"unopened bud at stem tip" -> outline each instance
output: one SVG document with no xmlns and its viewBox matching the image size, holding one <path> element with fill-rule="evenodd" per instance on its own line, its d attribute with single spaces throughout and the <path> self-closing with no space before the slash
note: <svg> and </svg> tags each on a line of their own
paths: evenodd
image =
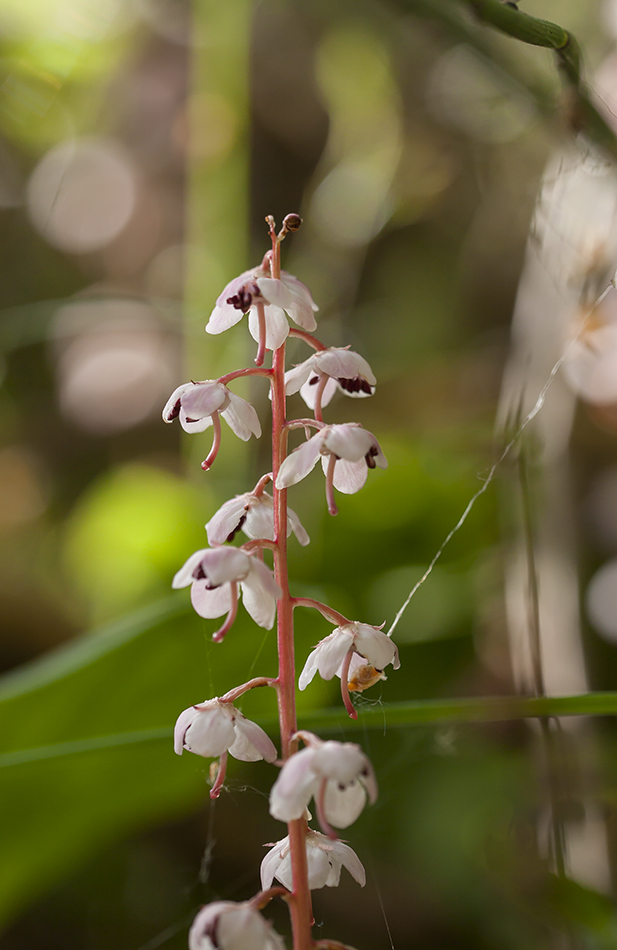
<svg viewBox="0 0 617 950">
<path fill-rule="evenodd" d="M 283 223 L 283 229 L 287 231 L 294 232 L 298 230 L 303 223 L 303 219 L 299 215 L 294 213 L 290 213 L 284 218 Z"/>
</svg>

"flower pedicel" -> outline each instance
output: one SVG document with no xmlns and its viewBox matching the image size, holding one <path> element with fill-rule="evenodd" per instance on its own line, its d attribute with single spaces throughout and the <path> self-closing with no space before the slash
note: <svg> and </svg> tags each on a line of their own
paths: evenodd
<svg viewBox="0 0 617 950">
<path fill-rule="evenodd" d="M 377 382 L 366 359 L 346 348 L 326 347 L 313 333 L 317 308 L 306 285 L 280 268 L 280 246 L 287 234 L 298 229 L 302 220 L 295 214 L 287 216 L 278 235 L 272 217 L 267 218 L 272 246 L 259 265 L 229 282 L 217 300 L 205 329 L 216 335 L 239 323 L 248 314 L 248 329 L 258 345 L 254 366 L 235 370 L 218 379 L 184 383 L 173 392 L 162 414 L 167 423 L 178 417 L 185 432 L 198 433 L 214 428 L 212 447 L 201 467 L 210 469 L 221 447 L 221 416 L 242 440 L 261 436 L 261 424 L 254 408 L 227 386 L 242 376 L 262 377 L 269 385 L 272 417 L 272 466 L 252 490 L 228 500 L 212 516 L 206 526 L 209 546 L 193 553 L 173 578 L 173 588 L 191 587 L 191 601 L 196 612 L 205 619 L 226 618 L 212 638 L 220 643 L 233 627 L 240 598 L 255 624 L 270 630 L 276 618 L 279 668 L 275 678 L 260 676 L 181 712 L 174 731 L 174 750 L 220 760 L 210 796 L 215 799 L 223 791 L 228 755 L 243 761 L 264 760 L 281 768 L 270 794 L 270 813 L 287 824 L 287 835 L 273 845 L 261 865 L 262 889 L 248 902 L 215 901 L 199 911 L 189 932 L 189 950 L 285 950 L 283 941 L 260 912 L 274 897 L 283 897 L 290 912 L 293 950 L 346 947 L 335 940 L 313 939 L 310 889 L 337 886 L 343 866 L 362 887 L 366 876 L 360 859 L 333 829 L 348 828 L 377 796 L 377 785 L 371 764 L 357 743 L 326 741 L 297 727 L 293 613 L 296 607 L 314 608 L 337 627 L 308 656 L 297 685 L 304 690 L 317 672 L 326 681 L 340 675 L 343 702 L 351 718 L 358 717 L 350 696 L 384 678 L 384 667 L 399 668 L 398 648 L 379 627 L 349 620 L 325 603 L 290 594 L 287 564 L 287 544 L 292 535 L 304 546 L 310 538 L 287 502 L 287 490 L 305 478 L 321 459 L 329 514 L 337 514 L 334 489 L 349 494 L 361 490 L 371 469 L 388 465 L 375 436 L 356 422 L 327 425 L 322 411 L 339 391 L 348 396 L 369 397 Z M 273 743 L 261 727 L 244 716 L 234 704 L 245 692 L 266 685 L 277 692 L 280 726 L 281 760 Z M 286 371 L 285 344 L 290 335 L 301 340 L 315 351 L 306 360 Z M 287 421 L 286 397 L 299 392 L 314 416 Z M 308 827 L 307 806 L 313 799 L 323 834 Z M 287 437 L 301 428 L 306 440 L 288 453 Z M 231 546 L 240 530 L 250 539 L 240 546 Z M 270 351 L 273 365 L 264 365 Z"/>
</svg>

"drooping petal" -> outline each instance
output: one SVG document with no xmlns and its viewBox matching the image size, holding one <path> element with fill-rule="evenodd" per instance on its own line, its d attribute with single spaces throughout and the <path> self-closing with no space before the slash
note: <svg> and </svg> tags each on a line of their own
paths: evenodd
<svg viewBox="0 0 617 950">
<path fill-rule="evenodd" d="M 289 860 L 287 872 L 283 866 L 285 857 L 289 855 L 289 838 L 285 837 L 274 844 L 269 852 L 265 855 L 260 867 L 260 876 L 262 889 L 266 890 L 271 887 L 275 876 L 285 886 L 292 891 L 291 870 L 291 864 Z"/>
<path fill-rule="evenodd" d="M 296 277 L 283 270 L 281 273 L 281 281 L 294 293 L 302 297 L 314 312 L 318 312 L 319 308 L 315 303 L 307 286 Z"/>
<path fill-rule="evenodd" d="M 317 774 L 342 785 L 347 785 L 354 781 L 357 777 L 363 775 L 370 764 L 365 754 L 357 744 L 348 742 L 343 743 L 335 740 L 329 740 L 320 743 L 314 750 L 313 762 L 312 767 Z"/>
<path fill-rule="evenodd" d="M 198 433 L 204 431 L 213 425 L 213 421 L 212 416 L 204 416 L 203 418 L 195 419 L 188 417 L 185 409 L 181 406 L 179 415 L 179 419 L 181 426 L 188 434 Z"/>
<path fill-rule="evenodd" d="M 190 556 L 185 563 L 175 575 L 172 582 L 172 589 L 180 589 L 185 587 L 194 582 L 194 572 L 200 564 L 203 557 L 206 553 L 208 549 L 200 549 Z"/>
<path fill-rule="evenodd" d="M 284 950 L 283 941 L 256 909 L 248 903 L 236 905 L 234 910 L 230 910 L 220 915 L 216 929 L 216 944 L 217 950 Z"/>
<path fill-rule="evenodd" d="M 218 702 L 211 705 L 205 703 L 202 708 L 197 710 L 197 714 L 186 730 L 184 736 L 184 746 L 187 750 L 205 757 L 218 757 L 228 750 L 235 740 L 235 734 L 231 718 Z"/>
<path fill-rule="evenodd" d="M 319 781 L 312 769 L 314 750 L 310 748 L 306 748 L 297 752 L 287 760 L 270 792 L 270 814 L 275 818 L 282 821 L 288 821 L 297 819 L 303 816 L 306 808 L 314 792 L 319 785 Z"/>
<path fill-rule="evenodd" d="M 274 305 L 279 308 L 286 310 L 292 304 L 293 300 L 292 292 L 288 288 L 281 280 L 265 277 L 257 278 L 256 282 L 262 295 L 269 305 Z"/>
<path fill-rule="evenodd" d="M 229 613 L 232 606 L 231 585 L 226 584 L 213 589 L 208 589 L 206 580 L 194 581 L 191 590 L 191 603 L 197 614 L 206 619 L 214 619 Z"/>
<path fill-rule="evenodd" d="M 339 459 L 336 463 L 334 471 L 333 482 L 335 488 L 345 494 L 352 494 L 357 492 L 365 485 L 368 475 L 368 468 L 364 459 L 355 462 L 351 462 L 344 459 Z M 327 460 L 325 457 L 322 461 L 322 465 L 325 475 L 327 471 Z"/>
<path fill-rule="evenodd" d="M 279 348 L 285 341 L 289 333 L 289 325 L 287 319 L 283 310 L 275 305 L 267 305 L 265 309 L 266 333 L 266 348 L 273 351 Z M 248 325 L 251 335 L 256 342 L 259 342 L 259 324 L 256 308 L 252 307 L 249 313 Z"/>
<path fill-rule="evenodd" d="M 188 383 L 184 383 L 175 389 L 169 398 L 162 412 L 162 417 L 165 422 L 170 423 L 179 415 L 181 404 L 181 396 L 194 384 L 190 382 Z"/>
<path fill-rule="evenodd" d="M 247 517 L 248 500 L 251 496 L 247 492 L 229 500 L 222 505 L 205 526 L 210 546 L 221 545 L 236 531 L 240 528 L 243 518 Z"/>
<path fill-rule="evenodd" d="M 307 854 L 308 876 L 309 887 L 311 890 L 321 888 L 325 886 L 337 886 L 340 878 L 340 863 L 336 862 L 332 863 L 328 854 L 318 846 L 311 845 L 310 836 L 307 840 Z"/>
<path fill-rule="evenodd" d="M 292 530 L 301 546 L 307 546 L 310 542 L 310 537 L 302 525 L 296 513 L 290 508 L 288 508 L 288 537 Z"/>
<path fill-rule="evenodd" d="M 216 950 L 215 943 L 209 938 L 214 934 L 218 919 L 222 912 L 231 907 L 237 906 L 233 902 L 227 901 L 217 901 L 203 907 L 195 918 L 189 932 L 188 942 L 189 950 Z"/>
<path fill-rule="evenodd" d="M 184 737 L 187 730 L 199 712 L 192 706 L 183 711 L 177 719 L 174 729 L 174 750 L 176 754 L 182 754 L 184 747 Z"/>
<path fill-rule="evenodd" d="M 252 434 L 259 438 L 261 435 L 261 428 L 258 416 L 253 406 L 245 400 L 233 393 L 229 392 L 229 404 L 227 408 L 221 411 L 221 414 L 235 434 L 244 441 L 248 440 Z"/>
<path fill-rule="evenodd" d="M 376 441 L 370 433 L 358 426 L 347 424 L 329 426 L 322 430 L 324 446 L 327 451 L 337 456 L 337 458 L 355 462 L 365 458 L 372 448 Z"/>
<path fill-rule="evenodd" d="M 208 322 L 205 328 L 209 334 L 216 335 L 221 333 L 238 323 L 244 315 L 241 310 L 235 308 L 231 305 L 226 304 L 223 306 L 215 306 L 211 314 Z"/>
<path fill-rule="evenodd" d="M 276 611 L 276 601 L 281 596 L 281 592 L 272 575 L 271 571 L 258 559 L 252 558 L 252 570 L 241 583 L 243 603 L 246 610 L 257 624 L 267 629 L 271 629 L 273 625 Z"/>
<path fill-rule="evenodd" d="M 256 761 L 262 759 L 268 762 L 274 762 L 278 755 L 276 747 L 261 727 L 246 718 L 239 712 L 235 711 L 234 727 L 236 732 L 236 741 L 228 748 L 231 755 L 240 760 L 247 761 Z"/>
<path fill-rule="evenodd" d="M 207 381 L 197 383 L 188 388 L 181 397 L 181 406 L 186 414 L 188 420 L 197 420 L 207 416 L 211 416 L 213 412 L 223 409 L 228 401 L 230 393 L 224 385 L 215 381 Z"/>
<path fill-rule="evenodd" d="M 304 401 L 310 409 L 314 410 L 316 403 L 316 395 L 318 388 L 318 383 L 319 379 L 312 372 L 308 380 L 304 383 L 300 389 L 300 394 Z M 331 378 L 327 381 L 322 393 L 321 402 L 322 409 L 330 403 L 338 388 L 337 381 Z M 316 380 L 315 384 L 312 380 Z"/>
<path fill-rule="evenodd" d="M 314 467 L 319 459 L 322 441 L 321 432 L 317 434 L 293 451 L 282 464 L 279 471 L 276 483 L 278 489 L 287 488 L 303 479 Z"/>
<path fill-rule="evenodd" d="M 286 306 L 285 309 L 291 319 L 299 326 L 308 331 L 312 331 L 316 329 L 317 325 L 312 308 L 303 294 L 296 293 L 292 291 L 292 299 L 290 305 Z"/>
<path fill-rule="evenodd" d="M 303 385 L 309 378 L 314 369 L 315 356 L 311 356 L 310 358 L 285 373 L 285 391 L 287 395 L 292 395 L 299 391 Z"/>
<path fill-rule="evenodd" d="M 341 787 L 334 779 L 327 782 L 324 798 L 324 811 L 327 821 L 335 827 L 343 829 L 351 825 L 361 813 L 365 805 L 367 796 L 364 788 L 357 779 L 348 785 Z"/>
<path fill-rule="evenodd" d="M 224 583 L 244 579 L 250 571 L 252 562 L 248 555 L 240 549 L 223 547 L 216 547 L 205 550 L 202 554 L 200 565 L 203 572 L 212 586 L 216 587 Z"/>
<path fill-rule="evenodd" d="M 252 496 L 247 513 L 246 521 L 243 526 L 243 530 L 248 537 L 252 539 L 260 539 L 274 540 L 274 525 L 273 502 L 272 498 L 268 493 L 264 492 L 258 499 Z"/>
<path fill-rule="evenodd" d="M 363 656 L 378 670 L 383 670 L 388 664 L 392 663 L 394 669 L 398 669 L 400 665 L 397 647 L 390 638 L 379 629 L 366 624 L 358 623 L 351 626 L 355 627 L 354 640 L 355 649 Z"/>
<path fill-rule="evenodd" d="M 319 643 L 310 655 L 299 679 L 299 689 L 304 689 L 312 679 L 317 670 L 323 679 L 328 680 L 332 679 L 353 642 L 353 637 L 349 628 L 339 628 Z"/>
<path fill-rule="evenodd" d="M 363 865 L 353 849 L 341 841 L 329 841 L 333 856 L 345 867 L 361 887 L 365 886 L 366 880 L 366 873 Z"/>
<path fill-rule="evenodd" d="M 311 683 L 318 669 L 318 650 L 314 649 L 309 655 L 303 669 L 300 674 L 298 682 L 298 688 L 302 691 Z"/>
</svg>

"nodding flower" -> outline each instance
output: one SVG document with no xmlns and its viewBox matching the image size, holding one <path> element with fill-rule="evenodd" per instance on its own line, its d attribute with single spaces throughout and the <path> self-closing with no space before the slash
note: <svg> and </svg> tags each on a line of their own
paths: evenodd
<svg viewBox="0 0 617 950">
<path fill-rule="evenodd" d="M 307 829 L 305 842 L 308 868 L 308 883 L 311 890 L 321 888 L 325 886 L 332 887 L 338 886 L 340 880 L 341 868 L 345 867 L 360 886 L 364 886 L 366 881 L 365 869 L 353 849 L 339 840 L 334 840 L 312 829 Z M 293 886 L 289 836 L 274 844 L 264 858 L 261 865 L 261 881 L 263 890 L 271 887 L 275 878 L 291 891 Z"/>
<path fill-rule="evenodd" d="M 323 680 L 331 680 L 335 674 L 340 676 L 347 655 L 351 653 L 358 660 L 353 671 L 368 663 L 379 675 L 387 665 L 391 664 L 395 670 L 400 668 L 398 649 L 391 639 L 378 627 L 357 622 L 353 622 L 338 627 L 328 636 L 318 643 L 309 656 L 299 678 L 299 689 L 304 690 L 318 672 Z"/>
<path fill-rule="evenodd" d="M 188 944 L 189 950 L 285 950 L 283 939 L 272 928 L 270 924 L 251 902 L 216 901 L 203 907 L 196 916 L 189 932 Z"/>
<path fill-rule="evenodd" d="M 228 614 L 225 623 L 213 636 L 214 640 L 220 642 L 233 624 L 237 611 L 239 585 L 246 610 L 258 625 L 268 629 L 273 626 L 276 610 L 276 602 L 282 593 L 271 572 L 257 556 L 248 554 L 240 549 L 231 547 L 217 547 L 210 549 L 201 549 L 192 555 L 174 577 L 172 587 L 176 590 L 191 585 L 191 600 L 196 613 L 205 618 L 212 619 Z"/>
<path fill-rule="evenodd" d="M 376 379 L 367 361 L 358 354 L 346 348 L 328 348 L 317 352 L 285 374 L 286 394 L 290 395 L 299 391 L 306 404 L 320 414 L 321 408 L 328 405 L 338 389 L 351 397 L 367 397 L 375 392 Z"/>
<path fill-rule="evenodd" d="M 326 480 L 326 494 L 329 512 L 334 515 L 339 511 L 334 500 L 333 487 L 346 494 L 356 493 L 364 486 L 369 468 L 387 468 L 387 461 L 374 435 L 355 423 L 323 426 L 315 435 L 293 451 L 283 462 L 280 468 L 276 483 L 278 489 L 286 488 L 295 484 L 307 476 L 321 458 Z"/>
<path fill-rule="evenodd" d="M 372 804 L 377 798 L 377 784 L 371 764 L 358 745 L 353 743 L 343 743 L 333 740 L 323 741 L 311 733 L 303 731 L 296 735 L 309 744 L 287 759 L 270 793 L 270 812 L 276 819 L 288 822 L 302 817 L 311 798 L 315 799 L 318 820 L 323 829 L 330 838 L 337 838 L 330 826 L 346 828 L 356 820 L 365 805 L 367 797 Z"/>
<path fill-rule="evenodd" d="M 206 525 L 209 545 L 219 545 L 231 540 L 240 529 L 251 539 L 264 539 L 274 541 L 273 497 L 263 490 L 259 493 L 255 491 L 239 495 L 223 504 Z M 297 515 L 292 509 L 288 508 L 287 515 L 287 537 L 293 532 L 302 546 L 308 545 L 310 540 Z"/>
<path fill-rule="evenodd" d="M 293 275 L 281 270 L 280 280 L 272 278 L 270 268 L 271 252 L 267 253 L 260 265 L 243 273 L 228 283 L 217 300 L 205 330 L 211 334 L 218 334 L 237 324 L 247 312 L 249 331 L 255 340 L 269 350 L 277 350 L 289 335 L 288 316 L 303 329 L 311 331 L 317 327 L 314 314 L 318 309 L 307 287 Z"/>
</svg>

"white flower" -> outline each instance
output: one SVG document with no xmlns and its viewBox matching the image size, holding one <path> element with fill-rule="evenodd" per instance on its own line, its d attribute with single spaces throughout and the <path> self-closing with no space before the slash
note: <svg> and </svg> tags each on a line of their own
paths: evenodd
<svg viewBox="0 0 617 950">
<path fill-rule="evenodd" d="M 196 917 L 189 932 L 188 944 L 189 950 L 285 950 L 283 940 L 250 902 L 239 903 L 228 901 L 218 901 L 203 907 Z"/>
<path fill-rule="evenodd" d="M 257 413 L 250 403 L 233 393 L 224 385 L 214 380 L 185 383 L 178 387 L 171 395 L 162 413 L 165 422 L 170 422 L 178 416 L 183 429 L 187 432 L 201 432 L 213 424 L 213 415 L 220 413 L 237 436 L 246 442 L 252 434 L 258 437 L 262 434 Z"/>
<path fill-rule="evenodd" d="M 353 622 L 336 628 L 331 634 L 317 644 L 316 648 L 310 654 L 299 678 L 299 689 L 304 690 L 318 672 L 322 679 L 329 680 L 335 675 L 340 675 L 345 658 L 349 651 L 353 650 L 352 662 L 357 659 L 350 671 L 358 676 L 358 671 L 365 665 L 360 658 L 367 662 L 376 674 L 380 674 L 387 665 L 391 663 L 394 669 L 399 669 L 400 665 L 398 650 L 392 640 L 377 627 L 357 622 Z M 359 681 L 352 678 L 351 682 L 357 688 Z"/>
<path fill-rule="evenodd" d="M 321 888 L 325 886 L 332 887 L 338 886 L 340 878 L 341 868 L 345 867 L 360 886 L 364 886 L 366 881 L 365 869 L 353 849 L 339 840 L 333 840 L 311 829 L 307 829 L 306 838 L 306 846 L 308 870 L 308 883 L 311 890 Z M 274 844 L 263 860 L 261 866 L 261 883 L 264 890 L 272 886 L 274 877 L 292 892 L 293 888 L 289 836 Z"/>
<path fill-rule="evenodd" d="M 270 629 L 274 622 L 277 600 L 282 594 L 271 572 L 259 558 L 247 554 L 240 549 L 229 547 L 218 547 L 211 549 L 202 549 L 192 555 L 174 577 L 171 587 L 178 589 L 191 585 L 191 600 L 194 608 L 199 615 L 209 619 L 229 615 L 224 627 L 213 636 L 220 640 L 233 621 L 237 607 L 237 586 L 239 582 L 245 608 L 258 625 Z"/>
<path fill-rule="evenodd" d="M 255 340 L 259 342 L 258 304 L 263 305 L 266 329 L 266 348 L 272 350 L 278 349 L 288 336 L 289 330 L 286 314 L 298 325 L 310 332 L 317 327 L 313 313 L 318 310 L 307 287 L 295 277 L 282 270 L 280 280 L 270 277 L 269 254 L 261 264 L 230 281 L 217 300 L 205 330 L 212 334 L 218 334 L 237 324 L 247 311 L 249 315 L 249 330 Z"/>
<path fill-rule="evenodd" d="M 277 820 L 290 821 L 302 817 L 311 798 L 315 798 L 319 822 L 326 831 L 330 823 L 338 828 L 345 828 L 354 822 L 365 806 L 367 795 L 372 804 L 377 798 L 377 785 L 371 764 L 358 745 L 331 740 L 324 742 L 311 736 L 311 745 L 292 755 L 285 763 L 270 793 L 270 812 Z M 311 734 L 301 733 L 303 737 Z"/>
<path fill-rule="evenodd" d="M 368 468 L 387 468 L 387 462 L 375 437 L 355 423 L 325 426 L 319 430 L 317 434 L 293 451 L 281 465 L 276 482 L 276 488 L 281 489 L 294 485 L 309 474 L 321 457 L 326 477 L 326 491 L 329 509 L 334 515 L 337 510 L 333 500 L 332 485 L 345 494 L 351 494 L 360 490 L 366 482 Z"/>
<path fill-rule="evenodd" d="M 219 545 L 232 540 L 237 531 L 241 529 L 251 539 L 261 539 L 274 540 L 273 498 L 264 490 L 259 495 L 248 492 L 229 500 L 217 511 L 206 525 L 209 545 Z M 287 528 L 287 537 L 293 532 L 301 545 L 306 546 L 310 540 L 297 515 L 292 509 L 288 509 Z"/>
<path fill-rule="evenodd" d="M 311 409 L 315 409 L 315 397 L 321 377 L 328 377 L 320 399 L 321 407 L 327 406 L 338 389 L 353 397 L 363 397 L 373 395 L 376 379 L 367 361 L 358 354 L 346 348 L 328 348 L 315 353 L 302 363 L 285 373 L 286 394 L 290 395 L 299 391 L 303 399 Z"/>
<path fill-rule="evenodd" d="M 220 756 L 228 751 L 235 758 L 244 761 L 257 761 L 263 759 L 272 763 L 277 757 L 277 750 L 267 734 L 255 723 L 246 719 L 231 703 L 215 698 L 185 709 L 179 716 L 174 729 L 174 751 L 179 754 L 186 750 L 207 758 Z"/>
</svg>

